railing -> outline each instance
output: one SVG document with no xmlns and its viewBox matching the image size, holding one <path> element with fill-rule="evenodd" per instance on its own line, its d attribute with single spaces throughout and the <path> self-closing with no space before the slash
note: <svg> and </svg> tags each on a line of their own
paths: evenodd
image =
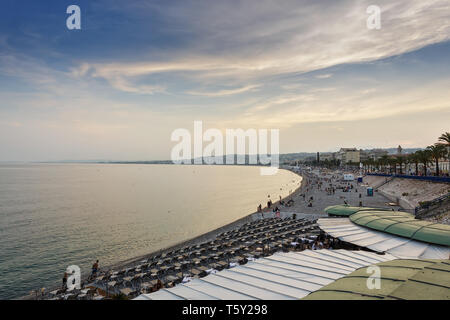
<svg viewBox="0 0 450 320">
<path fill-rule="evenodd" d="M 393 176 L 389 176 L 385 181 L 380 184 L 376 186 L 373 187 L 376 189 L 377 189 L 386 184 L 392 181 L 395 177 Z"/>
<path fill-rule="evenodd" d="M 433 182 L 437 182 L 450 183 L 450 177 L 430 176 L 421 176 L 401 175 L 388 174 L 378 173 L 368 173 L 365 175 L 378 176 L 386 177 L 401 178 L 417 180 L 428 181 Z"/>
<path fill-rule="evenodd" d="M 441 206 L 445 203 L 449 201 L 450 201 L 450 193 L 446 193 L 448 194 L 439 197 L 435 199 L 421 203 L 418 207 L 415 208 L 415 212 L 416 216 L 421 215 L 422 215 Z"/>
</svg>

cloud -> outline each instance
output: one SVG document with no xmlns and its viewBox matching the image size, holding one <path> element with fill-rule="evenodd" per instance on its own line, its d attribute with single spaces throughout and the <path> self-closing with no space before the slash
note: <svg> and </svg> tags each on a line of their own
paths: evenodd
<svg viewBox="0 0 450 320">
<path fill-rule="evenodd" d="M 149 94 L 151 95 L 157 93 L 162 93 L 166 92 L 166 88 L 164 86 L 158 85 L 134 85 L 125 79 L 121 77 L 115 77 L 107 79 L 114 88 L 125 92 L 141 94 Z"/>
<path fill-rule="evenodd" d="M 386 118 L 403 114 L 426 113 L 450 110 L 450 93 L 446 89 L 450 84 L 450 79 L 445 79 L 426 84 L 412 90 L 405 90 L 399 91 L 397 87 L 391 88 L 389 83 L 377 89 L 377 94 L 370 96 L 366 92 L 375 92 L 371 89 L 359 91 L 343 90 L 336 90 L 321 92 L 320 96 L 316 96 L 313 88 L 310 93 L 282 95 L 271 99 L 264 103 L 252 105 L 238 121 L 251 125 L 273 126 L 285 128 L 298 124 L 341 122 L 352 122 L 364 120 Z M 238 125 L 235 121 L 233 125 Z"/>
<path fill-rule="evenodd" d="M 172 75 L 200 83 L 214 81 L 216 85 L 241 81 L 255 82 L 268 77 L 286 74 L 311 72 L 337 65 L 372 61 L 407 52 L 450 39 L 450 3 L 446 0 L 411 1 L 407 0 L 392 1 L 380 0 L 376 4 L 382 8 L 382 29 L 369 31 L 366 26 L 367 15 L 366 9 L 373 1 L 360 1 L 347 0 L 338 2 L 284 1 L 282 5 L 271 1 L 259 1 L 255 3 L 236 1 L 229 1 L 212 5 L 201 2 L 186 1 L 182 3 L 147 6 L 140 2 L 134 3 L 131 11 L 124 10 L 125 14 L 137 14 L 142 16 L 157 9 L 163 20 L 173 21 L 173 27 L 192 35 L 184 46 L 155 56 L 159 58 L 133 60 L 126 62 L 83 62 L 74 73 L 87 74 L 86 69 L 92 70 L 91 76 L 108 80 L 116 89 L 130 92 L 130 87 L 123 83 L 132 83 L 142 76 L 161 75 Z M 233 92 L 226 88 L 207 95 L 212 97 L 226 95 Z M 320 79 L 330 78 L 332 73 L 316 75 Z M 202 95 L 200 90 L 189 91 Z M 150 88 L 149 92 L 156 92 Z"/>
<path fill-rule="evenodd" d="M 209 92 L 205 91 L 201 92 L 197 91 L 187 91 L 186 93 L 190 94 L 191 95 L 195 95 L 211 97 L 219 97 L 233 95 L 243 93 L 249 91 L 255 91 L 256 88 L 261 87 L 258 85 L 250 85 L 242 87 L 233 89 L 226 89 L 213 92 Z"/>
<path fill-rule="evenodd" d="M 325 79 L 330 78 L 334 75 L 332 74 L 319 74 L 321 75 L 317 75 L 316 78 L 321 79 Z"/>
<path fill-rule="evenodd" d="M 1 146 L 20 149 L 31 158 L 35 158 L 30 148 L 45 159 L 51 153 L 41 146 L 51 147 L 55 157 L 65 158 L 64 151 L 79 152 L 81 158 L 91 158 L 102 154 L 127 155 L 139 159 L 143 151 L 165 158 L 171 129 L 192 126 L 192 119 L 200 119 L 217 128 L 253 127 L 298 128 L 309 128 L 301 134 L 314 136 L 310 143 L 321 143 L 314 134 L 325 132 L 323 140 L 352 139 L 360 141 L 373 137 L 387 136 L 390 144 L 392 135 L 414 127 L 406 118 L 415 116 L 416 125 L 428 116 L 423 131 L 437 130 L 431 115 L 439 112 L 435 119 L 441 124 L 450 110 L 448 65 L 441 56 L 450 50 L 450 45 L 429 46 L 450 40 L 450 4 L 448 0 L 408 1 L 376 0 L 382 11 L 380 30 L 368 30 L 366 26 L 368 0 L 310 1 L 240 1 L 234 0 L 215 2 L 183 0 L 154 2 L 110 0 L 96 3 L 90 10 L 90 26 L 80 33 L 59 34 L 47 25 L 50 34 L 39 39 L 39 23 L 31 34 L 21 35 L 20 30 L 7 35 L 0 33 L 0 92 Z M 380 128 L 394 117 L 398 119 L 390 132 L 358 134 L 352 129 L 363 121 L 378 121 Z M 284 135 L 282 141 L 291 141 L 295 152 L 299 147 L 299 135 Z M 402 54 L 427 46 L 431 47 L 406 55 Z M 328 130 L 329 126 L 337 128 L 331 134 Z M 0 158 L 11 156 L 5 152 Z"/>
</svg>

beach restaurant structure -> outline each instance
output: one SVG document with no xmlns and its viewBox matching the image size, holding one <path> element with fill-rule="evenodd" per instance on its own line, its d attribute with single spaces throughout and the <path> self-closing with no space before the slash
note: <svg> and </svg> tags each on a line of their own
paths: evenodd
<svg viewBox="0 0 450 320">
<path fill-rule="evenodd" d="M 242 299 L 246 300 L 259 299 L 303 299 L 312 300 L 335 299 L 339 300 L 358 299 L 435 299 L 446 300 L 450 299 L 450 226 L 417 220 L 408 213 L 369 208 L 344 206 L 330 206 L 325 211 L 332 217 L 319 219 L 318 224 L 322 231 L 344 242 L 353 244 L 365 250 L 328 249 L 316 250 L 306 250 L 299 252 L 281 252 L 218 272 L 211 270 L 209 275 L 200 279 L 189 279 L 184 283 L 151 293 L 138 295 L 137 300 L 184 299 Z M 368 284 L 374 267 L 379 269 L 379 288 L 373 288 Z"/>
</svg>

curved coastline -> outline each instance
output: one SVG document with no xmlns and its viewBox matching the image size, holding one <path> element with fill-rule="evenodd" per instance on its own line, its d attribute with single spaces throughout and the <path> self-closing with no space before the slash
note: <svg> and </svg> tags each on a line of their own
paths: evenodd
<svg viewBox="0 0 450 320">
<path fill-rule="evenodd" d="M 126 265 L 135 263 L 141 260 L 150 258 L 156 255 L 165 253 L 170 251 L 177 250 L 183 247 L 195 245 L 202 242 L 212 241 L 218 234 L 229 231 L 246 223 L 258 218 L 261 214 L 256 211 L 225 225 L 189 239 L 181 241 L 175 244 L 152 252 L 148 254 L 143 255 L 132 258 L 116 263 L 110 265 L 102 268 L 103 270 L 107 270 L 125 267 Z M 293 171 L 286 168 L 280 168 L 280 170 L 285 170 L 290 171 L 295 174 L 299 176 L 302 180 L 299 187 L 291 193 L 285 197 L 273 203 L 274 206 L 278 205 L 281 200 L 285 200 L 301 190 L 303 186 L 303 177 L 296 172 Z M 263 209 L 264 212 L 268 212 L 266 206 Z"/>
<path fill-rule="evenodd" d="M 179 249 L 183 247 L 196 245 L 205 242 L 213 241 L 219 234 L 235 229 L 247 223 L 260 218 L 261 213 L 255 211 L 225 225 L 186 240 L 183 240 L 175 244 L 150 252 L 150 253 L 134 257 L 101 267 L 100 270 L 105 271 L 124 268 L 128 266 L 137 264 L 142 260 L 151 258 L 155 256 Z M 284 201 L 301 191 L 305 185 L 303 176 L 289 168 L 284 168 L 280 167 L 279 170 L 286 170 L 295 174 L 302 179 L 299 186 L 289 194 L 280 200 L 273 202 L 273 206 L 279 205 L 280 201 Z M 25 300 L 35 298 L 31 295 L 19 297 L 15 299 Z M 61 286 L 55 284 L 55 286 L 46 289 L 46 291 L 51 291 Z M 262 212 L 268 212 L 271 210 L 264 207 Z M 86 281 L 88 277 L 84 276 L 81 281 Z"/>
</svg>

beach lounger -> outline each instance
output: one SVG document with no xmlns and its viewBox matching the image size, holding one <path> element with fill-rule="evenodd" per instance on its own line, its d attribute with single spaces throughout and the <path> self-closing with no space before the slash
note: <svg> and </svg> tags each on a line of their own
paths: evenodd
<svg viewBox="0 0 450 320">
<path fill-rule="evenodd" d="M 193 277 L 197 277 L 199 278 L 203 277 L 207 275 L 206 271 L 197 269 L 191 269 L 190 272 L 191 273 Z"/>
<path fill-rule="evenodd" d="M 122 288 L 124 289 L 120 289 L 119 291 L 126 296 L 130 296 L 131 294 L 135 292 L 136 291 L 130 288 Z"/>
</svg>

